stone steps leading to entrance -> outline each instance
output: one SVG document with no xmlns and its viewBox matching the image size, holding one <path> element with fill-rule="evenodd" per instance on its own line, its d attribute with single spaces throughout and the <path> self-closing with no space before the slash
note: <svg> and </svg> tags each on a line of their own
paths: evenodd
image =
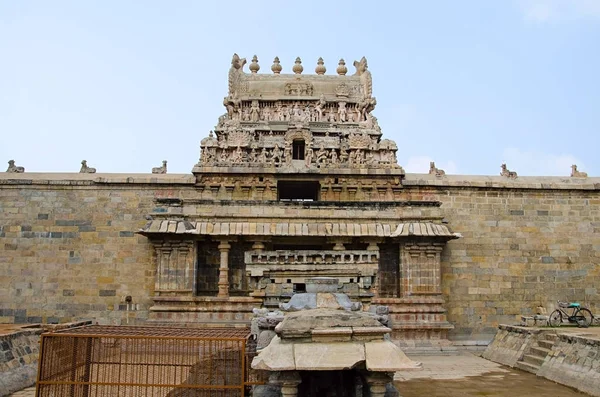
<svg viewBox="0 0 600 397">
<path fill-rule="evenodd" d="M 552 333 L 546 333 L 543 337 L 543 339 L 539 339 L 536 344 L 530 348 L 528 354 L 525 354 L 521 360 L 516 363 L 516 367 L 522 370 L 536 374 L 540 368 L 547 356 L 550 352 L 554 344 L 557 339 L 557 335 Z"/>
</svg>

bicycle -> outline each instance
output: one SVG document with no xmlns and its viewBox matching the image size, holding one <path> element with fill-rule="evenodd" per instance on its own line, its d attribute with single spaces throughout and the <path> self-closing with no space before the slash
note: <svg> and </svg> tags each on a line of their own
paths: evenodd
<svg viewBox="0 0 600 397">
<path fill-rule="evenodd" d="M 566 320 L 570 323 L 575 323 L 580 327 L 589 327 L 593 321 L 594 317 L 590 310 L 575 302 L 564 302 L 558 301 L 558 308 L 551 313 L 548 319 L 548 325 L 552 327 L 558 327 Z M 566 313 L 566 309 L 572 309 L 571 314 Z"/>
</svg>

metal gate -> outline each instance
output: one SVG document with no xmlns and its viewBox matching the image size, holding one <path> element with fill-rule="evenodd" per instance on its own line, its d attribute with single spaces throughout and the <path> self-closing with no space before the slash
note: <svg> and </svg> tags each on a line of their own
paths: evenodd
<svg viewBox="0 0 600 397">
<path fill-rule="evenodd" d="M 41 397 L 59 396 L 78 397 L 101 396 L 222 397 L 244 396 L 252 384 L 263 384 L 262 374 L 250 370 L 249 365 L 254 353 L 248 342 L 249 329 L 185 328 L 92 325 L 84 327 L 42 334 L 36 396 Z"/>
</svg>

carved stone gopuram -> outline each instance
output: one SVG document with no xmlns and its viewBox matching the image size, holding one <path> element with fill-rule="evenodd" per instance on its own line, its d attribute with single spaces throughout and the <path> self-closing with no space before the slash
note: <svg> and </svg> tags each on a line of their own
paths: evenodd
<svg viewBox="0 0 600 397">
<path fill-rule="evenodd" d="M 366 58 L 353 62 L 355 73 L 349 74 L 344 60 L 340 60 L 335 74 L 328 75 L 323 58 L 316 59 L 315 74 L 304 74 L 308 69 L 299 57 L 285 69 L 276 56 L 268 73 L 260 73 L 259 57 L 254 54 L 246 72 L 246 60 L 234 53 L 228 73 L 228 92 L 223 101 L 225 112 L 200 144 L 200 159 L 192 171 L 196 180 L 194 195 L 158 197 L 150 222 L 139 232 L 149 237 L 155 250 L 156 272 L 154 306 L 150 308 L 149 321 L 158 323 L 179 320 L 202 322 L 247 321 L 253 308 L 277 308 L 308 289 L 306 280 L 316 277 L 329 277 L 337 280 L 334 289 L 363 304 L 388 306 L 393 339 L 428 339 L 433 344 L 447 344 L 446 335 L 452 327 L 446 319 L 441 286 L 441 252 L 446 242 L 460 237 L 443 224 L 439 202 L 402 200 L 404 171 L 397 161 L 398 146 L 394 141 L 384 138 L 373 112 L 377 103 L 373 93 L 373 82 Z"/>
<path fill-rule="evenodd" d="M 376 118 L 372 114 L 377 101 L 372 95 L 372 79 L 366 58 L 353 62 L 357 73 L 347 77 L 343 69 L 338 76 L 325 75 L 326 70 L 322 57 L 317 62 L 316 75 L 303 75 L 302 61 L 298 57 L 293 67 L 294 74 L 282 74 L 279 59 L 275 57 L 275 62 L 271 68 L 275 74 L 257 74 L 259 67 L 256 55 L 250 65 L 251 73 L 245 73 L 243 69 L 246 60 L 234 54 L 229 72 L 229 91 L 223 102 L 226 111 L 211 134 L 201 142 L 201 157 L 193 172 L 205 172 L 209 168 L 233 167 L 246 169 L 239 172 L 256 172 L 255 168 L 275 168 L 282 173 L 331 173 L 332 169 L 393 170 L 387 172 L 402 176 L 404 170 L 397 164 L 396 153 L 398 148 L 395 142 L 383 138 Z"/>
</svg>

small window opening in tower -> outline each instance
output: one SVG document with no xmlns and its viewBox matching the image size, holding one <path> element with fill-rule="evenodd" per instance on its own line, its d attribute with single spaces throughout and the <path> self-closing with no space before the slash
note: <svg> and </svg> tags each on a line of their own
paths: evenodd
<svg viewBox="0 0 600 397">
<path fill-rule="evenodd" d="M 295 160 L 304 160 L 305 152 L 305 141 L 303 140 L 294 140 L 292 144 L 292 159 Z"/>
<path fill-rule="evenodd" d="M 278 195 L 278 199 L 282 201 L 317 201 L 320 188 L 320 183 L 317 181 L 278 181 L 277 185 Z"/>
</svg>

